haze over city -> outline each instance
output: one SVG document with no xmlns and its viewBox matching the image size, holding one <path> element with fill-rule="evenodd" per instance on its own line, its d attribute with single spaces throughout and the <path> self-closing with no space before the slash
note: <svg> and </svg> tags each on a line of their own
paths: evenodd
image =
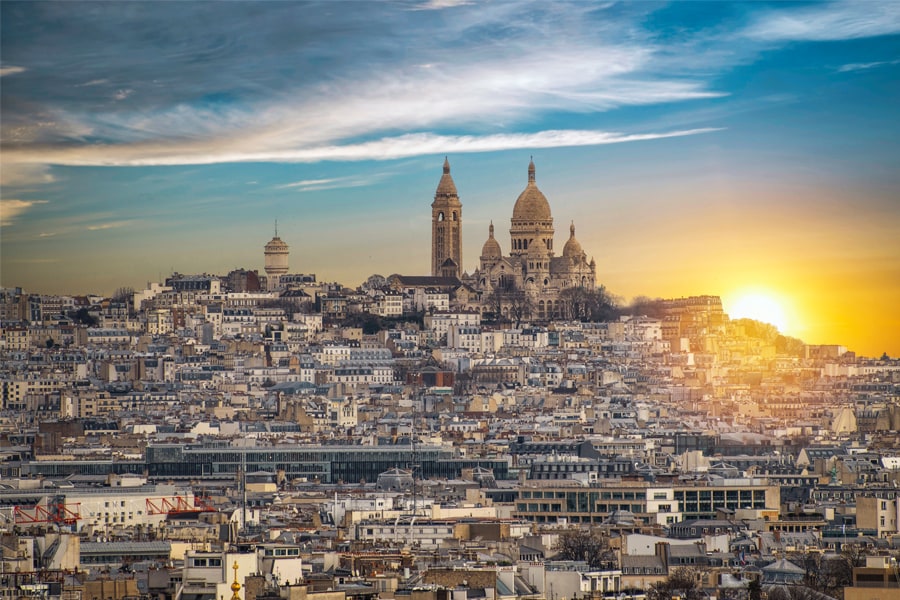
<svg viewBox="0 0 900 600">
<path fill-rule="evenodd" d="M 141 287 L 174 271 L 222 273 L 234 268 L 262 269 L 262 249 L 278 219 L 279 236 L 291 245 L 291 270 L 355 285 L 373 273 L 428 274 L 431 232 L 430 204 L 447 155 L 465 212 L 462 269 L 472 272 L 492 220 L 505 250 L 510 206 L 524 186 L 532 155 L 539 185 L 553 206 L 557 237 L 575 220 L 581 245 L 596 260 L 597 282 L 621 298 L 720 294 L 727 313 L 775 322 L 783 332 L 811 343 L 843 344 L 863 355 L 900 354 L 900 118 L 900 3 L 475 3 L 436 0 L 387 3 L 1 3 L 2 227 L 0 242 L 2 284 L 42 293 L 110 293 L 119 286 Z"/>
</svg>

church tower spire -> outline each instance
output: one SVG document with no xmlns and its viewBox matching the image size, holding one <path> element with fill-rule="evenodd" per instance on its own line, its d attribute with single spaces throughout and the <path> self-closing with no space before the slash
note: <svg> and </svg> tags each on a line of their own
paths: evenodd
<svg viewBox="0 0 900 600">
<path fill-rule="evenodd" d="M 461 236 L 462 218 L 462 206 L 453 180 L 450 174 L 450 167 L 449 160 L 445 157 L 442 176 L 439 182 L 432 205 L 432 276 L 459 277 L 462 271 L 462 240 Z"/>
</svg>

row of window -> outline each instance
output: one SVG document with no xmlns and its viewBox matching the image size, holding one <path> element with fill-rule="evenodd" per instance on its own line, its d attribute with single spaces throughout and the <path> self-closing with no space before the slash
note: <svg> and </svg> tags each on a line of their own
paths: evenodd
<svg viewBox="0 0 900 600">
<path fill-rule="evenodd" d="M 191 562 L 191 566 L 196 567 L 222 567 L 222 559 L 218 558 L 194 558 Z"/>
<path fill-rule="evenodd" d="M 541 491 L 534 491 L 522 490 L 521 497 L 525 499 L 566 499 L 571 501 L 577 498 L 579 502 L 588 499 L 593 503 L 599 500 L 642 500 L 646 499 L 646 493 L 641 491 L 617 491 L 583 492 Z M 661 498 L 656 496 L 653 499 L 666 499 L 664 492 Z"/>
</svg>

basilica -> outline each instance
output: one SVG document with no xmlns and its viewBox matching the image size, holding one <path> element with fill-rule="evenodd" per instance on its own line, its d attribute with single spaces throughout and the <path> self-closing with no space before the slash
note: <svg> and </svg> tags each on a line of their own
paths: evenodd
<svg viewBox="0 0 900 600">
<path fill-rule="evenodd" d="M 574 287 L 593 288 L 596 284 L 596 264 L 593 258 L 589 259 L 576 238 L 574 222 L 569 229 L 569 236 L 559 257 L 554 252 L 554 224 L 549 202 L 537 185 L 533 160 L 528 167 L 528 182 L 515 203 L 511 217 L 509 253 L 505 257 L 495 235 L 493 223 L 489 227 L 488 238 L 483 246 L 477 270 L 470 274 L 463 272 L 461 236 L 462 226 L 462 207 L 455 184 L 451 176 L 449 161 L 445 159 L 442 176 L 438 185 L 432 205 L 432 275 L 436 277 L 456 277 L 475 290 L 484 299 L 514 292 L 523 292 L 532 304 L 538 318 L 551 318 L 560 315 L 560 293 Z"/>
</svg>

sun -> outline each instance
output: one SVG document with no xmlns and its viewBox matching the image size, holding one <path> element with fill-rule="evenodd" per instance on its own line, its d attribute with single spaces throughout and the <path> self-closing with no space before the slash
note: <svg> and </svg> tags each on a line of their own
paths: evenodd
<svg viewBox="0 0 900 600">
<path fill-rule="evenodd" d="M 788 320 L 783 306 L 771 294 L 754 292 L 739 294 L 726 310 L 732 319 L 747 318 L 771 324 L 783 333 L 788 328 Z"/>
</svg>

